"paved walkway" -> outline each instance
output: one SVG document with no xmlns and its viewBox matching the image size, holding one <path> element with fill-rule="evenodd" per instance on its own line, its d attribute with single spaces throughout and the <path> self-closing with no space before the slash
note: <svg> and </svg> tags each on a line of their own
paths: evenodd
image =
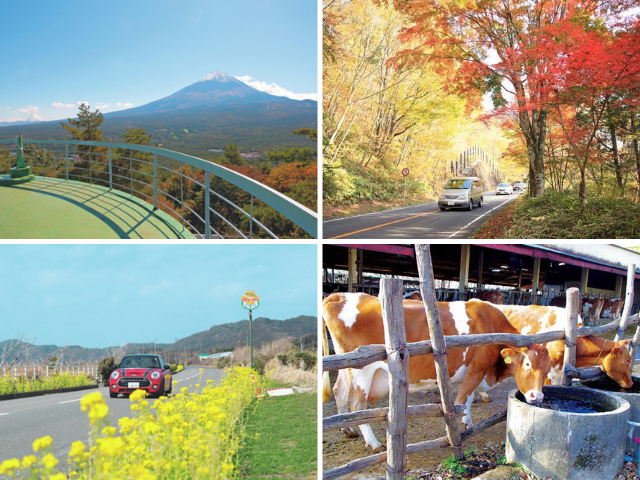
<svg viewBox="0 0 640 480">
<path fill-rule="evenodd" d="M 38 177 L 35 181 L 17 186 L 0 186 L 0 238 L 13 239 L 160 239 L 195 238 L 192 234 L 173 218 L 161 211 L 152 212 L 151 205 L 125 193 L 85 183 L 72 181 L 66 182 L 61 180 Z"/>
</svg>

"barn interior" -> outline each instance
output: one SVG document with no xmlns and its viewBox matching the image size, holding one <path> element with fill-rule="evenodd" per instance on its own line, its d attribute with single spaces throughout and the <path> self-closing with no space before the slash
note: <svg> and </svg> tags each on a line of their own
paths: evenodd
<svg viewBox="0 0 640 480">
<path fill-rule="evenodd" d="M 483 289 L 497 289 L 505 292 L 505 303 L 547 305 L 554 296 L 563 295 L 567 288 L 578 287 L 582 295 L 599 296 L 609 298 L 622 298 L 625 294 L 627 270 L 631 263 L 640 267 L 640 254 L 628 248 L 617 245 L 551 244 L 458 244 L 449 243 L 430 245 L 439 300 L 467 300 Z M 419 283 L 414 246 L 409 244 L 324 244 L 323 249 L 323 292 L 327 294 L 340 291 L 365 292 L 377 296 L 379 278 L 389 276 L 404 279 L 405 291 L 417 290 Z M 640 270 L 636 267 L 635 298 L 640 298 Z M 638 310 L 639 300 L 635 302 L 633 312 Z"/>
</svg>

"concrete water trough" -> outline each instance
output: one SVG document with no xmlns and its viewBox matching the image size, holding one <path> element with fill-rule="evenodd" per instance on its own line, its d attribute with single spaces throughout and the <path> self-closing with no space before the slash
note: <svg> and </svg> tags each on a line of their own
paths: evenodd
<svg viewBox="0 0 640 480">
<path fill-rule="evenodd" d="M 630 410 L 629 421 L 637 423 L 640 423 L 640 377 L 632 376 L 633 384 L 632 388 L 626 389 L 621 387 L 615 382 L 608 377 L 601 379 L 583 380 L 577 385 L 579 386 L 615 395 L 620 397 L 630 403 Z M 627 454 L 635 457 L 637 445 L 633 438 L 640 437 L 640 428 L 632 425 L 630 428 L 630 434 L 627 438 L 626 450 Z"/>
<path fill-rule="evenodd" d="M 630 408 L 628 401 L 614 395 L 590 389 L 548 386 L 543 388 L 544 402 L 539 406 L 527 404 L 518 389 L 511 392 L 508 401 L 506 456 L 508 461 L 521 464 L 535 475 L 542 478 L 550 477 L 556 480 L 613 480 L 623 465 L 625 452 L 626 429 Z"/>
</svg>

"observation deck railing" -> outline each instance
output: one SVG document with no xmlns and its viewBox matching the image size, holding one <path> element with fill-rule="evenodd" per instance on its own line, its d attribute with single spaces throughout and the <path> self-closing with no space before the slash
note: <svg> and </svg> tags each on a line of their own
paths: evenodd
<svg viewBox="0 0 640 480">
<path fill-rule="evenodd" d="M 126 192 L 151 204 L 154 210 L 160 209 L 177 219 L 195 235 L 209 239 L 214 234 L 220 238 L 278 238 L 274 230 L 290 221 L 312 237 L 317 239 L 317 213 L 279 192 L 255 180 L 225 167 L 203 159 L 162 148 L 131 144 L 83 141 L 23 139 L 25 161 L 32 169 L 32 173 L 41 177 L 80 181 Z M 3 158 L 0 154 L 0 174 L 9 172 L 18 157 Z M 14 140 L 0 140 L 0 144 L 15 144 Z M 260 201 L 275 211 L 276 215 L 263 207 Z M 191 197 L 185 200 L 185 192 Z M 259 220 L 257 216 L 266 217 Z"/>
</svg>

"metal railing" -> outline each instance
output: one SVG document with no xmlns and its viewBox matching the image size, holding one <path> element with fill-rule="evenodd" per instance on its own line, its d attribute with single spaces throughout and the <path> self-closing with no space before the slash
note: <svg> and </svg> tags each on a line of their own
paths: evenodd
<svg viewBox="0 0 640 480">
<path fill-rule="evenodd" d="M 97 365 L 80 365 L 58 366 L 36 365 L 13 365 L 11 366 L 0 366 L 0 376 L 6 378 L 16 379 L 21 377 L 26 378 L 38 378 L 49 377 L 58 374 L 85 375 L 98 379 L 98 369 Z"/>
<path fill-rule="evenodd" d="M 23 139 L 25 160 L 34 174 L 46 178 L 59 178 L 66 181 L 75 180 L 126 192 L 153 205 L 153 210 L 160 209 L 178 220 L 195 235 L 209 239 L 214 235 L 220 238 L 254 238 L 265 237 L 278 238 L 273 231 L 256 218 L 254 209 L 259 201 L 270 207 L 284 217 L 280 221 L 288 220 L 299 227 L 312 237 L 317 239 L 317 213 L 279 192 L 246 176 L 220 165 L 192 156 L 157 147 L 119 143 L 55 140 L 33 140 Z M 8 173 L 15 162 L 11 157 L 9 161 L 0 159 L 0 173 Z M 16 141 L 0 139 L 0 144 L 10 144 Z M 38 145 L 52 145 L 51 149 L 38 148 Z M 235 202 L 226 197 L 231 194 L 238 198 Z M 191 198 L 185 201 L 185 193 L 189 193 Z M 216 187 L 225 194 L 214 191 Z M 238 205 L 242 201 L 244 208 Z M 217 184 L 212 188 L 212 182 Z"/>
</svg>

